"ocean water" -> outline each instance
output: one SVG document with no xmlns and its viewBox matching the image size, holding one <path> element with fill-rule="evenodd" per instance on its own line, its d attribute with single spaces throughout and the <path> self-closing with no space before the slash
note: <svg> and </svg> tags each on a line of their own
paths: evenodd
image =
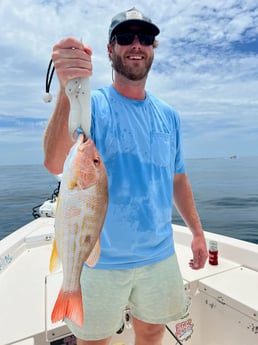
<svg viewBox="0 0 258 345">
<path fill-rule="evenodd" d="M 236 159 L 225 159 L 221 158 L 213 159 L 195 159 L 187 161 L 187 170 L 194 194 L 196 204 L 204 229 L 208 231 L 252 242 L 258 243 L 258 157 L 245 157 Z M 178 214 L 174 211 L 174 223 L 183 224 Z"/>
<path fill-rule="evenodd" d="M 187 168 L 187 173 L 191 183 L 197 208 L 205 230 L 256 243 L 258 243 L 258 157 L 242 157 L 235 159 L 225 159 L 221 158 L 211 159 L 190 159 L 186 160 Z M 0 166 L 0 205 L 1 209 L 0 216 L 0 239 L 6 236 L 25 224 L 34 219 L 32 215 L 32 208 L 42 203 L 51 196 L 58 183 L 56 177 L 52 175 L 41 165 L 15 165 L 13 166 Z M 184 224 L 175 210 L 173 213 L 173 223 L 180 224 Z"/>
</svg>

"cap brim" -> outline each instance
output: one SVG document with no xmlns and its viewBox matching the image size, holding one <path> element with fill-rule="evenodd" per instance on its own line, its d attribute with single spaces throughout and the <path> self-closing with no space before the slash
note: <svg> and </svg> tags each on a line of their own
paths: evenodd
<svg viewBox="0 0 258 345">
<path fill-rule="evenodd" d="M 143 28 L 145 32 L 150 34 L 156 36 L 160 33 L 160 31 L 158 27 L 152 23 L 145 21 L 136 19 L 132 19 L 123 22 L 117 25 L 112 31 L 110 35 L 110 39 L 111 39 L 113 35 L 121 31 L 123 31 L 127 28 L 133 25 L 138 26 L 141 28 Z"/>
</svg>

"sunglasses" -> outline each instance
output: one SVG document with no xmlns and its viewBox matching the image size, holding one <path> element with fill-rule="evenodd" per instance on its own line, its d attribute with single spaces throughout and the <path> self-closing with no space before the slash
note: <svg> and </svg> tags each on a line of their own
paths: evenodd
<svg viewBox="0 0 258 345">
<path fill-rule="evenodd" d="M 130 32 L 132 33 L 125 33 L 117 34 L 112 37 L 111 41 L 112 43 L 115 39 L 116 40 L 118 44 L 124 46 L 132 44 L 135 38 L 136 35 L 141 45 L 145 46 L 149 46 L 153 44 L 155 39 L 155 36 L 148 34 L 140 33 L 136 33 Z"/>
</svg>

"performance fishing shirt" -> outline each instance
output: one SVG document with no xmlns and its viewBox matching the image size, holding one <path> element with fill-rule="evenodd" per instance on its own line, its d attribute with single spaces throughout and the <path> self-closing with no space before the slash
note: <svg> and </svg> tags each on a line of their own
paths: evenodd
<svg viewBox="0 0 258 345">
<path fill-rule="evenodd" d="M 147 93 L 145 100 L 134 100 L 126 98 L 117 92 L 112 85 L 92 92 L 92 115 L 91 134 L 107 170 L 109 190 L 108 210 L 101 235 L 101 255 L 98 263 L 95 268 L 108 269 L 125 269 L 139 267 L 161 261 L 174 254 L 174 243 L 171 225 L 172 217 L 173 193 L 173 178 L 175 173 L 185 173 L 185 168 L 182 151 L 179 115 L 167 104 L 159 99 Z"/>
</svg>

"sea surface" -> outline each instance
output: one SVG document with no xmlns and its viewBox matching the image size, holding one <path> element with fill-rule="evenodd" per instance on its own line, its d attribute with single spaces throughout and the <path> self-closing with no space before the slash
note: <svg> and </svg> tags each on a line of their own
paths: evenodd
<svg viewBox="0 0 258 345">
<path fill-rule="evenodd" d="M 258 157 L 241 157 L 234 159 L 215 158 L 209 159 L 190 159 L 186 160 L 187 168 L 187 173 L 191 183 L 197 208 L 204 228 L 207 231 L 213 232 L 248 241 L 258 243 Z M 13 165 L 11 166 L 0 166 L 0 239 L 6 236 L 27 223 L 33 220 L 32 211 L 33 207 L 38 206 L 51 196 L 58 183 L 57 178 L 49 173 L 42 165 Z M 175 210 L 173 213 L 173 223 L 180 224 L 184 224 Z"/>
</svg>

